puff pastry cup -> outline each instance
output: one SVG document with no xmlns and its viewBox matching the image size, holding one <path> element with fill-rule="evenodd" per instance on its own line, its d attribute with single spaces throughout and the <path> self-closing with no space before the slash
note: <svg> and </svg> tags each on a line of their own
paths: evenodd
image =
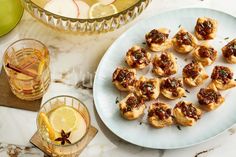
<svg viewBox="0 0 236 157">
<path fill-rule="evenodd" d="M 216 35 L 218 24 L 216 20 L 214 19 L 209 18 L 205 17 L 201 17 L 197 19 L 197 22 L 195 28 L 195 33 L 196 37 L 200 40 L 207 40 L 214 39 Z"/>
<path fill-rule="evenodd" d="M 215 66 L 211 75 L 212 83 L 214 83 L 217 89 L 224 90 L 235 87 L 236 85 L 236 81 L 234 81 L 233 77 L 233 73 L 231 69 L 229 67 L 221 66 Z"/>
<path fill-rule="evenodd" d="M 136 96 L 135 94 L 131 93 L 127 95 L 124 99 L 119 102 L 120 114 L 121 112 L 122 117 L 123 117 L 128 120 L 132 120 L 136 119 L 142 115 L 144 114 L 144 109 L 145 111 L 146 106 L 143 100 Z"/>
<path fill-rule="evenodd" d="M 151 104 L 148 111 L 148 121 L 150 125 L 156 128 L 162 128 L 166 126 L 172 125 L 173 124 L 171 108 L 168 104 L 160 102 L 156 102 L 158 103 Z"/>
<path fill-rule="evenodd" d="M 160 89 L 160 83 L 158 78 L 155 78 L 149 79 L 143 76 L 136 82 L 136 94 L 141 98 L 145 100 L 152 100 L 157 99 L 158 95 L 159 97 Z"/>
<path fill-rule="evenodd" d="M 191 103 L 192 102 L 183 101 L 181 101 L 177 103 L 173 110 L 173 116 L 175 117 L 175 121 L 179 124 L 183 126 L 193 126 L 200 118 L 202 114 L 202 111 Z"/>
<path fill-rule="evenodd" d="M 171 39 L 168 39 L 170 31 L 169 29 L 164 28 L 160 28 L 158 29 L 154 29 L 145 35 L 146 42 L 148 47 L 149 47 L 149 49 L 155 52 L 159 51 L 163 51 L 170 48 L 171 46 L 172 48 L 172 44 Z"/>
<path fill-rule="evenodd" d="M 136 74 L 136 70 L 135 69 L 131 69 L 119 67 L 114 71 L 112 79 L 112 81 L 114 85 L 115 85 L 118 90 L 123 91 L 134 91 L 135 89 Z"/>
<path fill-rule="evenodd" d="M 203 66 L 207 66 L 213 64 L 217 57 L 217 51 L 211 46 L 207 44 L 203 44 L 198 46 L 194 49 L 192 54 L 194 59 L 199 62 L 201 62 Z"/>
<path fill-rule="evenodd" d="M 173 38 L 172 40 L 173 46 L 173 47 L 175 50 L 176 51 L 183 54 L 189 53 L 191 51 L 195 48 L 198 42 L 196 38 L 193 35 L 183 28 L 181 28 Z"/>
<path fill-rule="evenodd" d="M 204 68 L 201 63 L 197 62 L 194 62 L 187 64 L 183 69 L 182 73 L 183 77 L 183 82 L 189 86 L 194 87 L 195 87 L 203 83 L 205 79 L 206 80 L 209 77 L 206 72 Z"/>
<path fill-rule="evenodd" d="M 185 94 L 185 89 L 183 87 L 183 83 L 182 79 L 170 78 L 163 78 L 161 81 L 160 87 L 162 95 L 169 99 L 175 99 L 183 97 Z"/>
<path fill-rule="evenodd" d="M 133 46 L 131 49 L 130 48 L 126 54 L 126 57 L 125 58 L 126 62 L 129 66 L 133 68 L 142 69 L 146 67 L 151 61 L 151 54 L 145 50 L 146 49 L 139 47 L 141 46 Z"/>
<path fill-rule="evenodd" d="M 160 76 L 164 77 L 169 76 L 176 73 L 178 68 L 177 67 L 176 61 L 174 55 L 172 53 L 168 52 L 162 52 L 160 56 L 156 55 L 155 56 L 152 62 L 153 66 L 153 68 L 152 72 L 159 76 Z"/>
<path fill-rule="evenodd" d="M 197 95 L 198 101 L 201 108 L 206 111 L 210 111 L 214 110 L 220 106 L 224 101 L 224 99 L 213 83 L 212 83 L 206 88 L 201 88 Z"/>
<path fill-rule="evenodd" d="M 222 52 L 224 57 L 228 63 L 235 64 L 236 64 L 236 38 L 235 38 L 222 48 Z"/>
</svg>

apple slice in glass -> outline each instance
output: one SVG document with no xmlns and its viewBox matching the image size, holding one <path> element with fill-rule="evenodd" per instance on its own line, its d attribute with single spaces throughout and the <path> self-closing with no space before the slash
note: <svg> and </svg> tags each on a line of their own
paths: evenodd
<svg viewBox="0 0 236 157">
<path fill-rule="evenodd" d="M 86 2 L 79 0 L 74 0 L 74 1 L 79 9 L 79 14 L 78 18 L 83 19 L 87 19 L 89 16 L 89 11 L 90 7 Z"/>
<path fill-rule="evenodd" d="M 44 7 L 44 9 L 48 11 L 61 16 L 73 18 L 77 18 L 79 14 L 79 10 L 76 4 L 73 0 L 52 0 L 48 2 Z"/>
</svg>

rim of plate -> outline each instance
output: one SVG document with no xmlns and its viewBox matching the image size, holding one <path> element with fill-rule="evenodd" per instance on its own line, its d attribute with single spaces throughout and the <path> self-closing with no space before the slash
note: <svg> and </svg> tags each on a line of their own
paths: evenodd
<svg viewBox="0 0 236 157">
<path fill-rule="evenodd" d="M 122 139 L 128 142 L 137 146 L 154 149 L 176 149 L 185 148 L 201 144 L 202 143 L 206 142 L 222 134 L 227 130 L 233 126 L 236 122 L 233 123 L 228 125 L 224 128 L 219 130 L 211 136 L 207 137 L 205 137 L 205 139 L 193 142 L 192 143 L 178 146 L 157 147 L 156 147 L 152 145 L 146 146 L 148 145 L 143 145 L 142 143 L 138 143 L 134 141 L 131 139 L 127 139 L 118 134 L 118 132 L 110 126 L 107 123 L 103 115 L 104 114 L 100 114 L 101 112 L 100 108 L 98 107 L 99 101 L 97 97 L 97 92 L 96 88 L 98 80 L 98 73 L 100 73 L 102 65 L 104 64 L 104 61 L 110 53 L 112 53 L 111 49 L 112 50 L 115 44 L 113 43 L 115 43 L 126 36 L 126 34 L 129 34 L 133 28 L 138 26 L 138 25 L 155 17 L 158 16 L 172 12 L 177 12 L 189 10 L 200 10 L 213 12 L 217 13 L 224 14 L 231 17 L 236 18 L 236 17 L 230 14 L 219 10 L 207 8 L 193 7 L 189 7 L 191 8 L 184 8 L 172 9 L 162 12 L 156 14 L 140 21 L 136 23 L 119 36 L 112 44 L 107 50 L 100 61 L 96 71 L 96 75 L 95 76 L 93 85 L 94 89 L 93 88 L 94 103 L 98 114 L 102 121 L 108 129 L 112 132 L 117 136 Z"/>
</svg>

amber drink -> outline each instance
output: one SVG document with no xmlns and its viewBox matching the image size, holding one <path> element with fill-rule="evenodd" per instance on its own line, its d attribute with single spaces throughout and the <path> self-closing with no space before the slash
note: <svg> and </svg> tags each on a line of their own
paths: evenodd
<svg viewBox="0 0 236 157">
<path fill-rule="evenodd" d="M 40 99 L 46 91 L 50 83 L 49 57 L 49 52 L 45 45 L 38 41 L 33 39 L 23 39 L 15 42 L 8 47 L 3 57 L 3 65 L 9 81 L 10 87 L 13 93 L 19 98 L 25 100 L 33 100 Z"/>
<path fill-rule="evenodd" d="M 84 142 L 90 126 L 90 118 L 89 113 L 85 105 L 77 99 L 73 97 L 69 96 L 59 96 L 49 100 L 44 104 L 40 110 L 37 118 L 37 122 L 38 132 L 40 136 L 43 145 L 45 149 L 49 152 L 51 156 L 75 157 L 81 152 Z"/>
</svg>

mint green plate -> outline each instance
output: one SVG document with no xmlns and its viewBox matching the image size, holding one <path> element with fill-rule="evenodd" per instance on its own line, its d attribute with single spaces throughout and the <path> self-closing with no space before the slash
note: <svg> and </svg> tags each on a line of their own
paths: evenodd
<svg viewBox="0 0 236 157">
<path fill-rule="evenodd" d="M 221 133 L 232 126 L 236 121 L 236 104 L 235 106 L 236 98 L 235 96 L 236 88 L 228 90 L 221 94 L 226 98 L 225 103 L 216 110 L 208 113 L 205 113 L 195 126 L 191 127 L 181 127 L 183 130 L 178 130 L 176 126 L 167 127 L 162 129 L 155 129 L 151 127 L 146 123 L 140 125 L 139 121 L 128 121 L 123 119 L 120 115 L 118 106 L 114 103 L 117 97 L 121 100 L 125 95 L 120 93 L 112 84 L 112 74 L 118 66 L 127 66 L 124 61 L 124 56 L 129 48 L 136 44 L 143 46 L 144 39 L 144 35 L 153 28 L 166 27 L 171 30 L 170 38 L 178 31 L 180 25 L 192 33 L 197 19 L 204 16 L 213 18 L 218 21 L 219 25 L 216 39 L 210 42 L 218 51 L 218 57 L 215 63 L 211 66 L 206 67 L 206 72 L 210 75 L 214 66 L 219 65 L 230 66 L 236 74 L 236 65 L 227 64 L 223 58 L 220 49 L 229 41 L 236 37 L 236 33 L 235 29 L 236 25 L 236 18 L 225 13 L 214 10 L 199 8 L 190 8 L 166 12 L 146 19 L 138 23 L 132 27 L 117 39 L 107 51 L 100 63 L 97 71 L 94 83 L 94 98 L 97 111 L 102 120 L 111 131 L 121 138 L 131 143 L 144 147 L 159 149 L 173 149 L 186 147 L 201 143 Z M 197 88 L 189 89 L 190 93 L 186 93 L 187 97 L 179 100 L 167 101 L 166 99 L 160 98 L 160 100 L 169 103 L 173 108 L 177 101 L 186 100 L 197 103 L 196 95 L 200 88 L 205 86 L 211 81 L 208 79 L 205 84 Z M 191 54 L 185 55 L 180 55 L 175 52 L 172 53 L 176 56 L 179 69 L 175 77 L 182 77 L 181 73 L 184 66 L 191 61 Z M 138 77 L 151 70 L 151 67 L 148 67 L 142 71 L 138 71 Z M 156 77 L 149 73 L 148 73 L 148 77 Z M 146 117 L 143 117 L 142 121 L 146 122 Z M 225 41 L 225 37 L 229 37 L 229 40 Z"/>
</svg>

